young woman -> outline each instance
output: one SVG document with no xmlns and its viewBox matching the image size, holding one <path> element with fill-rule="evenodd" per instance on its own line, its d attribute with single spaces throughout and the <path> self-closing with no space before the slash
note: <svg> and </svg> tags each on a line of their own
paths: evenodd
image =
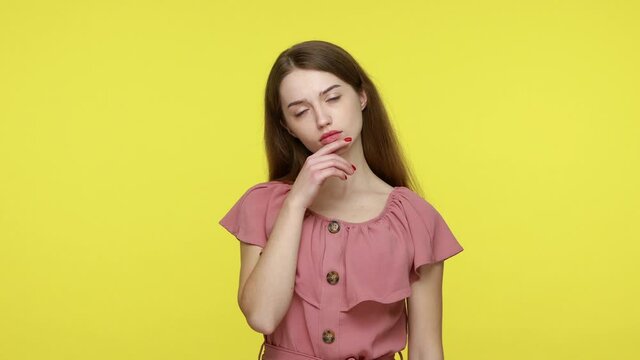
<svg viewBox="0 0 640 360">
<path fill-rule="evenodd" d="M 265 137 L 270 180 L 250 186 L 219 223 L 241 242 L 241 262 L 238 303 L 251 328 L 265 335 L 258 357 L 267 360 L 370 360 L 391 359 L 405 347 L 408 336 L 411 360 L 443 359 L 441 328 L 443 261 L 463 250 L 438 211 L 412 188 L 410 176 L 382 101 L 375 86 L 353 57 L 337 45 L 322 41 L 305 41 L 285 50 L 277 58 L 268 77 L 265 99 Z"/>
</svg>

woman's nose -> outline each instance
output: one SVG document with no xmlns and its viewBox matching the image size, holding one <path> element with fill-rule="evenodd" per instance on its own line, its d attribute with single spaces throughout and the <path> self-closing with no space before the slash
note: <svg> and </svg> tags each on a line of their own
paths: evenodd
<svg viewBox="0 0 640 360">
<path fill-rule="evenodd" d="M 319 126 L 322 127 L 332 122 L 331 118 L 327 111 L 323 109 L 319 109 L 317 112 L 317 121 Z"/>
</svg>

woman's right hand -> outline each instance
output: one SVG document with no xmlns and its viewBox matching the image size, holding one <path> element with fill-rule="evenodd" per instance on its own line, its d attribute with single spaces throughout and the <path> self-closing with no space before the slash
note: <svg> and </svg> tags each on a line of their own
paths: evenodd
<svg viewBox="0 0 640 360">
<path fill-rule="evenodd" d="M 307 157 L 304 164 L 291 188 L 290 192 L 287 196 L 287 200 L 306 209 L 312 204 L 319 191 L 320 187 L 328 177 L 334 176 L 346 180 L 348 175 L 352 175 L 355 171 L 355 167 L 342 157 L 334 153 L 337 150 L 348 145 L 352 138 L 345 138 L 337 140 L 325 145 L 314 153 Z M 346 142 L 344 139 L 350 139 Z"/>
</svg>

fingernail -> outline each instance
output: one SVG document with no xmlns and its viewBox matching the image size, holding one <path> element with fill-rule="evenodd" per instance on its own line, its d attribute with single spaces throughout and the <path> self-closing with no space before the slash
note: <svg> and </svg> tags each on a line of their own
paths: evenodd
<svg viewBox="0 0 640 360">
<path fill-rule="evenodd" d="M 352 164 L 353 171 L 354 170 L 356 170 L 356 166 Z"/>
<path fill-rule="evenodd" d="M 348 142 L 352 141 L 352 138 L 350 137 L 346 137 L 345 136 L 344 141 Z"/>
</svg>

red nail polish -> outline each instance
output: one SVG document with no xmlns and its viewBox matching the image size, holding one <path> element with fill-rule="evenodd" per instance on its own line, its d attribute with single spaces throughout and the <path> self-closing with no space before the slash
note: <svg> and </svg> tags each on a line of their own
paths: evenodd
<svg viewBox="0 0 640 360">
<path fill-rule="evenodd" d="M 352 141 L 352 138 L 350 137 L 346 137 L 345 136 L 344 141 L 348 142 Z"/>
<path fill-rule="evenodd" d="M 352 164 L 353 171 L 354 170 L 356 170 L 356 166 Z"/>
</svg>

